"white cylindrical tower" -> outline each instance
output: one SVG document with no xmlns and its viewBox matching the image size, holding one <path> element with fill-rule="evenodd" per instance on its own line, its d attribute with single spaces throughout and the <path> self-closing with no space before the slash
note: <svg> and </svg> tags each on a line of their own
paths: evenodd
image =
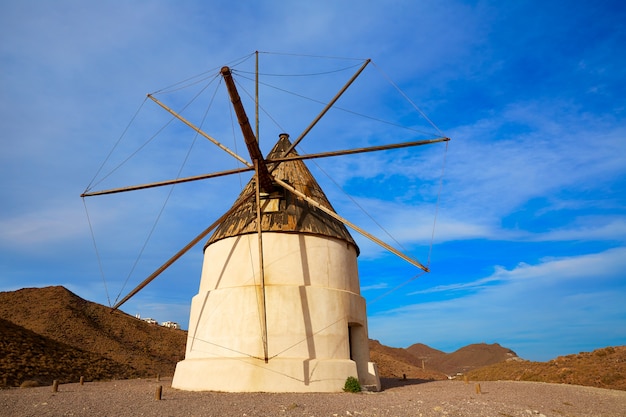
<svg viewBox="0 0 626 417">
<path fill-rule="evenodd" d="M 203 269 L 199 291 L 192 301 L 185 360 L 178 363 L 172 384 L 174 388 L 189 390 L 208 390 L 238 392 L 340 392 L 349 376 L 357 377 L 362 384 L 381 388 L 375 365 L 370 362 L 365 301 L 360 292 L 357 264 L 358 247 L 343 224 L 299 198 L 280 188 L 275 192 L 260 197 L 261 235 L 257 233 L 256 200 L 254 196 L 245 201 L 217 229 L 205 246 Z M 325 207 L 333 209 L 323 192 L 302 161 L 281 162 L 272 172 L 273 176 L 284 181 Z M 290 145 L 287 134 L 283 134 L 267 158 L 269 166 L 273 158 L 282 157 Z M 244 199 L 255 189 L 254 177 L 239 196 Z"/>
</svg>

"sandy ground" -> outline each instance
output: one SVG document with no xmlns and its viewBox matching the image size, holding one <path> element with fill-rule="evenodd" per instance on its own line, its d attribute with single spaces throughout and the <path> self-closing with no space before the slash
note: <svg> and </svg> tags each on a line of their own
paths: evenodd
<svg viewBox="0 0 626 417">
<path fill-rule="evenodd" d="M 52 387 L 20 388 L 0 390 L 0 416 L 193 416 L 400 416 L 460 416 L 464 417 L 477 416 L 511 417 L 516 416 L 626 417 L 626 391 L 610 390 L 568 385 L 510 381 L 480 382 L 480 393 L 476 392 L 476 382 L 448 381 L 426 382 L 384 380 L 384 390 L 378 393 L 294 394 L 192 392 L 175 390 L 170 387 L 171 379 L 152 380 L 132 380 L 59 385 L 58 392 L 53 392 Z M 155 393 L 162 385 L 162 399 L 157 401 Z"/>
</svg>

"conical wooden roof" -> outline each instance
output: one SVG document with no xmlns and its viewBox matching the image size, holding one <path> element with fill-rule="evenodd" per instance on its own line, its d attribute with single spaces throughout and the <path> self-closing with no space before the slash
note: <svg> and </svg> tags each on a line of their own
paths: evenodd
<svg viewBox="0 0 626 417">
<path fill-rule="evenodd" d="M 358 254 L 358 247 L 344 224 L 277 185 L 276 191 L 268 195 L 264 195 L 261 200 L 262 213 L 261 218 L 262 232 L 300 233 L 326 236 L 343 240 L 354 246 Z M 217 228 L 204 247 L 222 239 L 245 234 L 257 233 L 256 215 L 255 182 L 257 178 L 253 177 L 242 191 L 235 204 L 247 195 L 253 194 L 224 221 Z M 288 183 L 296 189 L 325 207 L 334 210 L 321 188 L 302 160 L 281 162 L 272 172 L 273 176 Z M 288 134 L 281 134 L 279 139 L 265 160 L 282 157 L 284 153 L 291 145 Z M 297 155 L 295 149 L 290 152 L 289 156 Z"/>
</svg>

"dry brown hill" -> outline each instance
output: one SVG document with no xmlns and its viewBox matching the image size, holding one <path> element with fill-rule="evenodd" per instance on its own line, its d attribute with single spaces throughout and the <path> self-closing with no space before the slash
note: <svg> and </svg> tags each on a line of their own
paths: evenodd
<svg viewBox="0 0 626 417">
<path fill-rule="evenodd" d="M 377 364 L 380 376 L 384 378 L 428 380 L 443 380 L 447 378 L 445 374 L 432 369 L 423 369 L 421 363 L 421 359 L 414 356 L 404 349 L 400 348 L 394 348 L 383 345 L 375 340 L 370 340 L 369 346 L 370 350 L 371 361 Z"/>
<path fill-rule="evenodd" d="M 547 362 L 515 361 L 504 362 L 477 369 L 469 372 L 468 377 L 475 380 L 515 380 L 563 383 L 626 390 L 626 346 L 600 348 L 591 352 L 583 352 L 559 357 Z"/>
<path fill-rule="evenodd" d="M 463 347 L 452 353 L 443 355 L 437 355 L 429 359 L 426 363 L 426 367 L 430 369 L 435 369 L 448 375 L 454 375 L 458 373 L 466 373 L 470 370 L 485 366 L 518 358 L 517 354 L 511 350 L 503 347 L 496 343 L 490 344 L 481 343 L 479 344 L 473 344 Z"/>
<path fill-rule="evenodd" d="M 370 348 L 372 360 L 378 364 L 381 376 L 389 378 L 403 377 L 405 374 L 409 378 L 434 379 L 445 379 L 450 375 L 454 375 L 484 366 L 512 359 L 519 359 L 513 351 L 497 344 L 475 344 L 469 345 L 449 354 L 420 343 L 415 344 L 405 349 L 388 347 L 383 345 L 376 341 L 370 341 Z"/>
<path fill-rule="evenodd" d="M 421 360 L 422 360 L 426 363 L 432 359 L 441 356 L 446 355 L 446 353 L 442 351 L 433 348 L 421 343 L 417 343 L 405 348 L 407 352 Z"/>
<path fill-rule="evenodd" d="M 10 292 L 0 292 L 0 317 L 31 331 L 54 341 L 65 344 L 81 351 L 93 353 L 100 357 L 109 359 L 127 367 L 129 375 L 153 376 L 157 374 L 172 375 L 176 363 L 184 357 L 186 332 L 152 325 L 119 311 L 111 314 L 109 308 L 83 299 L 61 286 L 42 288 L 28 288 Z"/>
<path fill-rule="evenodd" d="M 33 381 L 40 385 L 50 385 L 55 378 L 62 383 L 78 381 L 82 375 L 87 381 L 138 376 L 131 368 L 93 353 L 81 350 L 38 334 L 15 324 L 7 320 L 0 319 L 0 373 L 2 377 L 2 386 L 17 386 L 26 381 Z"/>
</svg>

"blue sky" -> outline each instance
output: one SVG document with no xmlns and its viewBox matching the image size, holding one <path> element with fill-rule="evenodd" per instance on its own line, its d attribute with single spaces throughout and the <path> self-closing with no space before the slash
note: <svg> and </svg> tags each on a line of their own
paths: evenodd
<svg viewBox="0 0 626 417">
<path fill-rule="evenodd" d="M 357 235 L 362 292 L 368 302 L 369 336 L 391 346 L 405 347 L 418 342 L 449 352 L 472 342 L 499 343 L 534 361 L 626 342 L 626 27 L 626 13 L 621 2 L 344 1 L 292 2 L 264 1 L 254 5 L 222 1 L 151 2 L 5 1 L 0 3 L 0 141 L 0 291 L 61 284 L 86 299 L 106 304 L 124 294 L 232 205 L 247 176 L 85 200 L 104 274 L 103 279 L 81 195 L 139 107 L 140 113 L 95 181 L 99 180 L 162 126 L 167 126 L 147 147 L 93 189 L 128 185 L 235 168 L 236 161 L 177 122 L 168 123 L 169 116 L 144 96 L 197 74 L 207 74 L 205 82 L 156 96 L 177 109 L 204 86 L 208 87 L 187 113 L 212 136 L 245 155 L 239 132 L 233 130 L 223 87 L 209 80 L 221 65 L 238 63 L 240 86 L 254 92 L 247 72 L 254 69 L 253 51 L 278 52 L 260 55 L 261 72 L 288 74 L 339 72 L 309 77 L 269 77 L 266 82 L 297 94 L 263 86 L 261 118 L 261 147 L 266 153 L 283 130 L 296 137 L 316 115 L 322 105 L 299 96 L 327 102 L 358 67 L 360 60 L 309 58 L 295 55 L 373 59 L 373 63 L 302 143 L 300 154 L 435 137 L 438 133 L 404 98 L 409 98 L 452 142 L 442 145 L 316 161 L 308 165 L 340 214 L 430 265 L 432 273 L 419 275 L 419 270 Z M 201 244 L 124 306 L 124 312 L 187 324 L 190 299 L 197 290 L 202 259 Z M 375 122 L 374 117 L 414 128 L 409 130 Z M 143 251 L 144 242 L 161 210 L 159 223 Z M 203 113 L 215 92 L 215 101 L 205 119 Z"/>
</svg>

